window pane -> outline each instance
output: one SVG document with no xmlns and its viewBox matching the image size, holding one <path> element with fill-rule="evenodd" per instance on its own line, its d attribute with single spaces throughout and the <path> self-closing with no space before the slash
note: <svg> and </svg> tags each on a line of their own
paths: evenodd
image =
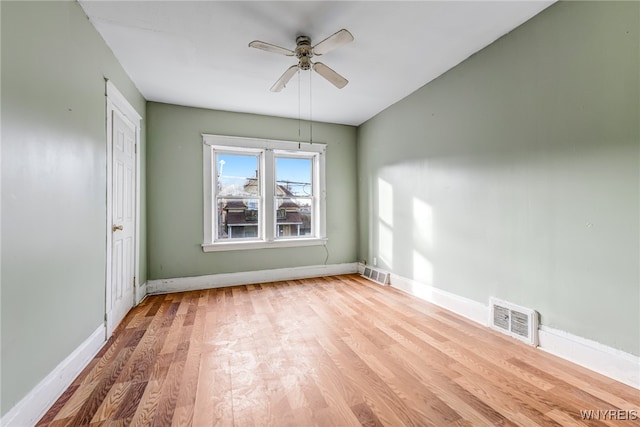
<svg viewBox="0 0 640 427">
<path fill-rule="evenodd" d="M 312 196 L 313 192 L 312 179 L 312 159 L 308 158 L 298 158 L 276 157 L 276 195 L 285 197 L 290 196 Z"/>
<path fill-rule="evenodd" d="M 301 197 L 297 198 L 275 198 L 276 218 L 276 238 L 312 236 L 312 231 L 311 227 L 312 221 L 312 198 L 306 198 Z"/>
<path fill-rule="evenodd" d="M 257 196 L 260 194 L 258 166 L 259 164 L 259 156 L 255 155 L 227 154 L 217 153 L 216 158 L 217 177 L 216 188 L 218 197 L 223 196 L 234 196 L 238 197 L 249 196 Z"/>
<path fill-rule="evenodd" d="M 258 238 L 260 229 L 259 214 L 259 199 L 231 199 L 219 198 L 217 203 L 218 225 L 217 240 L 233 239 Z"/>
</svg>

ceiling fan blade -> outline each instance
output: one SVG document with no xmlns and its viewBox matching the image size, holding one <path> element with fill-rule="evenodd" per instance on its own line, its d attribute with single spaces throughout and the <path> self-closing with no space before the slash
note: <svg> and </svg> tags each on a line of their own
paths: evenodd
<svg viewBox="0 0 640 427">
<path fill-rule="evenodd" d="M 293 65 L 287 69 L 279 79 L 273 85 L 270 90 L 273 92 L 279 92 L 285 87 L 288 82 L 298 70 L 298 65 Z"/>
<path fill-rule="evenodd" d="M 313 47 L 313 51 L 314 55 L 319 56 L 327 53 L 337 48 L 354 40 L 353 35 L 349 31 L 345 29 L 341 29 L 332 35 L 317 44 Z"/>
<path fill-rule="evenodd" d="M 340 89 L 346 86 L 349 81 L 343 77 L 330 68 L 324 64 L 319 62 L 313 63 L 313 69 L 319 74 L 335 86 Z"/>
<path fill-rule="evenodd" d="M 293 56 L 295 55 L 294 51 L 285 48 L 261 41 L 256 40 L 249 43 L 249 47 L 251 47 L 270 52 L 281 54 L 288 56 Z"/>
</svg>

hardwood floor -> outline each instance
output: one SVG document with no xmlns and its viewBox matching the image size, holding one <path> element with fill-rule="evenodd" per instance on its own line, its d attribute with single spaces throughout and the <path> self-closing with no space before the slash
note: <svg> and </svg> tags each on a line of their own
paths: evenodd
<svg viewBox="0 0 640 427">
<path fill-rule="evenodd" d="M 128 314 L 112 338 L 40 421 L 38 426 L 214 426 L 316 426 L 457 426 L 520 425 L 525 426 L 640 425 L 640 392 L 475 324 L 442 309 L 388 287 L 382 287 L 352 275 L 150 296 Z M 581 411 L 592 410 L 593 420 L 581 420 Z"/>
</svg>

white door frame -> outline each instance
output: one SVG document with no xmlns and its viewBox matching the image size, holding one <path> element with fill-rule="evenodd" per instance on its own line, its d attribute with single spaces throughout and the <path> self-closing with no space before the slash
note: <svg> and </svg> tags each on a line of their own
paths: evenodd
<svg viewBox="0 0 640 427">
<path fill-rule="evenodd" d="M 140 275 L 140 166 L 141 157 L 139 151 L 141 115 L 136 111 L 110 80 L 106 79 L 106 93 L 107 169 L 106 207 L 107 211 L 106 232 L 107 237 L 106 248 L 105 315 L 106 335 L 107 339 L 111 336 L 115 327 L 107 318 L 110 309 L 112 270 L 112 240 L 113 234 L 112 225 L 112 186 L 113 172 L 112 121 L 113 111 L 117 110 L 135 126 L 135 160 L 136 164 L 135 183 L 135 222 L 134 245 L 134 288 L 132 306 L 136 305 L 145 295 L 140 295 L 139 279 Z"/>
</svg>

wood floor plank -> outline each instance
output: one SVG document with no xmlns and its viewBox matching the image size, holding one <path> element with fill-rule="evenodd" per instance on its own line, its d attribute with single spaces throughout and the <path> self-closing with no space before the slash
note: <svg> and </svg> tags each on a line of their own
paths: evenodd
<svg viewBox="0 0 640 427">
<path fill-rule="evenodd" d="M 179 390 L 185 363 L 185 358 L 178 358 L 173 361 L 167 373 L 167 376 L 163 384 L 161 395 L 158 401 L 151 425 L 159 427 L 167 426 L 171 425 L 175 410 Z"/>
<path fill-rule="evenodd" d="M 75 393 L 79 385 L 74 385 L 72 384 L 60 397 L 56 402 L 49 410 L 45 416 L 40 420 L 36 426 L 37 427 L 50 424 L 56 417 L 61 408 L 65 406 L 68 401 Z"/>
<path fill-rule="evenodd" d="M 135 412 L 132 418 L 131 425 L 151 425 L 155 413 L 162 393 L 162 386 L 164 378 L 157 380 L 152 380 L 148 382 L 143 394 L 140 399 L 140 404 L 135 408 Z"/>
<path fill-rule="evenodd" d="M 129 382 L 120 382 L 122 383 L 117 383 L 111 388 L 92 418 L 91 423 L 98 423 L 106 420 L 115 419 L 115 414 L 121 404 L 127 395 L 127 392 L 132 383 Z"/>
<path fill-rule="evenodd" d="M 584 427 L 588 425 L 583 422 L 579 421 L 574 417 L 564 412 L 554 409 L 549 411 L 546 415 L 563 426 L 568 427 Z"/>
<path fill-rule="evenodd" d="M 232 405 L 230 403 L 232 399 L 231 390 L 231 381 L 228 357 L 216 355 L 215 352 L 204 353 L 201 359 L 201 365 L 198 380 L 196 398 L 194 404 L 194 425 L 232 425 L 233 419 Z"/>
<path fill-rule="evenodd" d="M 134 352 L 135 348 L 131 346 L 125 346 L 118 355 L 106 371 L 104 375 L 91 391 L 90 395 L 86 399 L 75 415 L 73 423 L 75 425 L 89 424 L 91 420 L 116 381 L 120 373 L 126 364 L 131 354 Z"/>
<path fill-rule="evenodd" d="M 92 426 L 321 426 L 640 426 L 640 391 L 526 345 L 392 288 L 379 286 L 354 274 L 220 288 L 147 297 L 128 314 L 102 349 L 37 424 L 41 427 Z M 583 419 L 589 410 L 596 411 L 592 419 Z"/>
<path fill-rule="evenodd" d="M 131 384 L 122 403 L 119 405 L 118 410 L 113 418 L 116 420 L 127 420 L 128 423 L 134 415 L 137 409 L 140 405 L 140 402 L 144 393 L 148 383 L 146 382 L 135 382 Z"/>
</svg>

